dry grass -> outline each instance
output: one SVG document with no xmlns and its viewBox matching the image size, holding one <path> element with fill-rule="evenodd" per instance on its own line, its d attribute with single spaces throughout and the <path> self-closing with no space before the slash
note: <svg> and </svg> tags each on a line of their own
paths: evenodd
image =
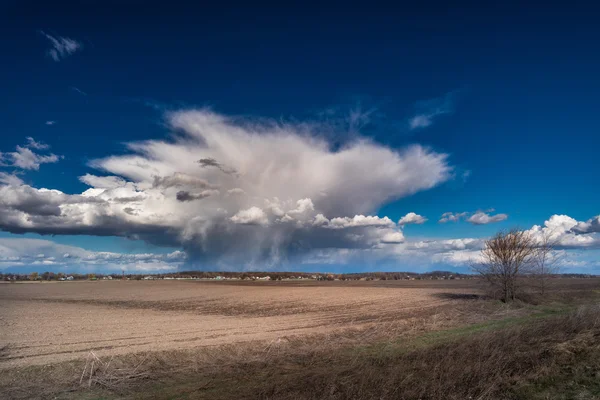
<svg viewBox="0 0 600 400">
<path fill-rule="evenodd" d="M 153 380 L 164 376 L 165 371 L 172 375 L 183 376 L 201 371 L 216 371 L 223 367 L 274 362 L 282 358 L 346 350 L 363 344 L 414 337 L 423 333 L 460 325 L 504 318 L 508 315 L 516 316 L 524 312 L 519 309 L 510 309 L 499 303 L 495 304 L 477 299 L 467 299 L 462 303 L 428 310 L 396 320 L 381 317 L 366 324 L 360 323 L 353 327 L 345 327 L 322 334 L 314 334 L 283 336 L 274 340 L 196 348 L 192 350 L 141 352 L 112 357 L 98 357 L 96 353 L 90 351 L 84 360 L 58 363 L 49 365 L 7 369 L 0 373 L 0 393 L 4 393 L 10 398 L 32 398 L 37 394 L 42 398 L 54 396 L 58 393 L 68 394 L 74 392 L 79 396 L 87 388 L 108 390 L 112 394 L 123 395 L 140 384 L 145 385 L 144 377 Z"/>
<path fill-rule="evenodd" d="M 103 358 L 90 352 L 86 359 L 43 366 L 33 366 L 0 371 L 0 397 L 10 399 L 49 398 L 136 398 L 275 399 L 587 399 L 600 398 L 600 308 L 596 305 L 573 307 L 583 302 L 597 303 L 598 294 L 589 285 L 584 288 L 562 287 L 555 290 L 547 304 L 535 306 L 520 302 L 509 306 L 473 295 L 440 292 L 438 297 L 453 299 L 451 305 L 431 309 L 396 320 L 380 316 L 365 323 L 317 334 L 284 336 L 274 340 L 182 350 L 142 352 Z"/>
<path fill-rule="evenodd" d="M 306 342 L 285 346 L 273 343 L 258 352 L 243 352 L 231 347 L 217 354 L 187 355 L 164 354 L 149 361 L 148 370 L 157 381 L 131 386 L 116 395 L 135 398 L 286 399 L 460 399 L 559 398 L 553 390 L 559 384 L 565 398 L 593 399 L 600 394 L 600 386 L 597 381 L 600 364 L 600 309 L 596 308 L 582 308 L 571 314 L 532 322 L 517 321 L 506 327 L 477 333 L 462 332 L 457 335 L 453 332 L 422 340 L 402 342 L 381 342 L 369 345 L 333 349 Z"/>
<path fill-rule="evenodd" d="M 318 337 L 298 337 L 248 345 L 230 345 L 212 349 L 203 348 L 192 351 L 149 352 L 102 359 L 91 353 L 86 360 L 45 367 L 31 367 L 12 372 L 17 387 L 7 388 L 6 376 L 0 380 L 0 388 L 8 398 L 107 398 L 303 399 L 465 399 L 532 398 L 531 390 L 539 394 L 556 384 L 557 377 L 571 382 L 581 399 L 593 399 L 600 387 L 585 382 L 586 375 L 600 372 L 600 307 L 592 306 L 565 313 L 565 309 L 543 309 L 527 315 L 512 314 L 505 318 L 417 335 L 394 331 L 392 323 L 365 331 L 349 331 Z M 564 368 L 570 368 L 573 378 L 566 377 Z"/>
</svg>

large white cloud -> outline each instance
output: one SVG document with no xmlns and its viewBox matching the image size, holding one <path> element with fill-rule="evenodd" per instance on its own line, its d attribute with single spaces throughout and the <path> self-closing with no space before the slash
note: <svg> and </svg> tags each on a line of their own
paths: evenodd
<svg viewBox="0 0 600 400">
<path fill-rule="evenodd" d="M 335 149 L 319 135 L 319 127 L 229 118 L 203 109 L 170 113 L 166 120 L 175 134 L 170 140 L 151 140 L 127 144 L 128 154 L 111 156 L 93 161 L 91 165 L 104 174 L 86 174 L 79 179 L 92 187 L 81 194 L 71 195 L 54 190 L 32 188 L 17 181 L 4 182 L 0 204 L 0 229 L 18 233 L 115 235 L 143 239 L 152 243 L 183 246 L 192 261 L 207 260 L 235 265 L 265 261 L 275 263 L 322 248 L 349 249 L 377 248 L 383 244 L 401 243 L 404 237 L 398 226 L 388 218 L 374 215 L 384 203 L 436 186 L 450 177 L 452 170 L 447 161 L 447 156 L 416 145 L 398 151 L 361 138 Z"/>
<path fill-rule="evenodd" d="M 573 218 L 566 215 L 553 215 L 549 220 L 545 221 L 544 226 L 534 225 L 529 231 L 536 240 L 540 241 L 545 236 L 559 248 L 572 249 L 593 249 L 600 248 L 600 238 L 597 233 L 592 230 L 581 230 L 581 226 L 586 228 L 592 225 L 590 222 L 579 222 Z"/>
</svg>

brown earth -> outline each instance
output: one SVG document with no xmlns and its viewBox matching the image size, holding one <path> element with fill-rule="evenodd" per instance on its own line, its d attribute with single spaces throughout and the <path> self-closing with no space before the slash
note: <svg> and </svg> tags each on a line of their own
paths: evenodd
<svg viewBox="0 0 600 400">
<path fill-rule="evenodd" d="M 350 329 L 361 329 L 388 321 L 411 323 L 416 318 L 437 315 L 475 297 L 479 290 L 477 281 L 397 281 L 375 282 L 201 282 L 179 281 L 100 281 L 96 282 L 73 282 L 0 284 L 0 368 L 42 365 L 84 357 L 91 351 L 102 357 L 147 351 L 173 350 L 251 342 L 269 342 L 305 335 L 331 334 Z"/>
</svg>

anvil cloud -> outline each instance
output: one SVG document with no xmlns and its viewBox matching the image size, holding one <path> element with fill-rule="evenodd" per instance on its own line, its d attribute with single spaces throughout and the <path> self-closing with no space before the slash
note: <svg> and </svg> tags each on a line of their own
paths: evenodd
<svg viewBox="0 0 600 400">
<path fill-rule="evenodd" d="M 232 118 L 206 110 L 186 110 L 168 114 L 166 120 L 174 135 L 168 140 L 153 140 L 127 143 L 127 154 L 108 156 L 89 164 L 98 171 L 79 178 L 91 188 L 79 194 L 66 194 L 57 190 L 31 187 L 17 180 L 4 180 L 0 205 L 0 229 L 15 233 L 110 235 L 142 239 L 148 242 L 183 247 L 192 263 L 206 261 L 228 264 L 279 263 L 318 249 L 366 249 L 397 245 L 405 239 L 399 225 L 388 218 L 374 215 L 387 202 L 431 188 L 449 179 L 453 173 L 446 156 L 416 144 L 398 151 L 360 137 L 336 149 L 319 135 L 319 127 Z"/>
</svg>

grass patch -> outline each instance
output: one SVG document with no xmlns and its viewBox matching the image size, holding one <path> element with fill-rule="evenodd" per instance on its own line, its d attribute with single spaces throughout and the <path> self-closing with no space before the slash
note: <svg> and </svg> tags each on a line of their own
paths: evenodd
<svg viewBox="0 0 600 400">
<path fill-rule="evenodd" d="M 536 306 L 524 305 L 528 312 L 526 315 L 513 316 L 472 324 L 464 325 L 453 328 L 427 332 L 412 338 L 399 338 L 395 340 L 383 341 L 365 346 L 358 346 L 350 350 L 352 351 L 364 354 L 391 353 L 404 353 L 433 346 L 446 344 L 453 341 L 460 340 L 469 336 L 492 331 L 496 331 L 513 327 L 523 326 L 541 320 L 556 316 L 565 315 L 576 309 L 573 305 L 555 304 L 554 305 Z"/>
</svg>

